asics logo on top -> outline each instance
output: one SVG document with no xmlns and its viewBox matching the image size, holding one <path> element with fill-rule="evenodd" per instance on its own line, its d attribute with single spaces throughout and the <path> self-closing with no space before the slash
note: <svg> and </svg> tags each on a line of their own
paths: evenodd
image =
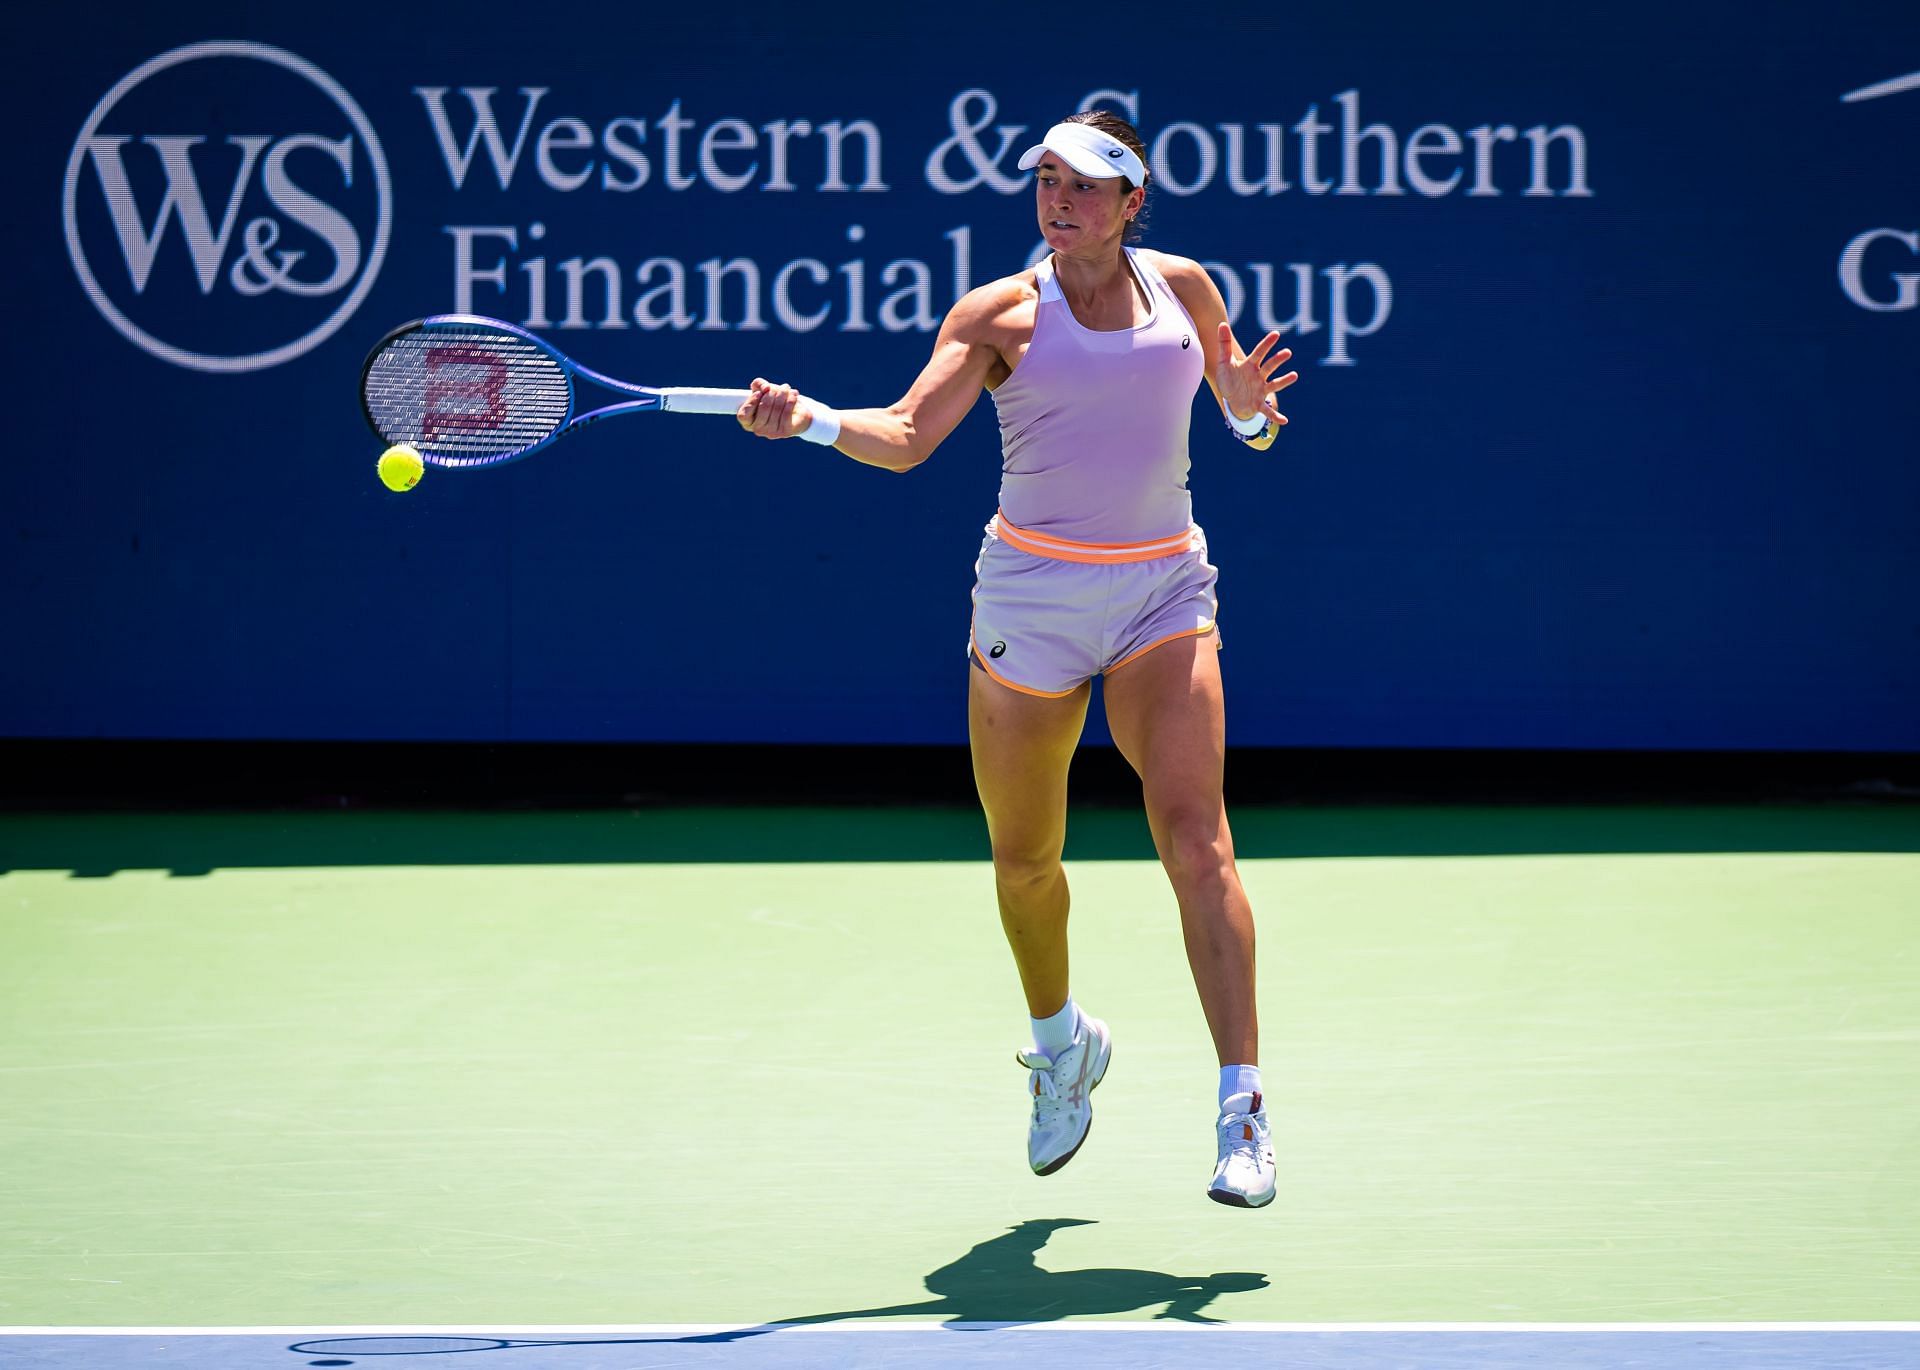
<svg viewBox="0 0 1920 1370">
<path fill-rule="evenodd" d="M 71 149 L 62 197 L 65 237 L 73 268 L 94 307 L 125 337 L 161 360 L 207 372 L 243 372 L 271 367 L 298 357 L 332 335 L 362 304 L 382 264 L 392 224 L 392 188 L 384 151 L 362 109 L 330 75 L 294 53 L 252 41 L 194 43 L 154 57 L 123 77 L 94 106 Z"/>
</svg>

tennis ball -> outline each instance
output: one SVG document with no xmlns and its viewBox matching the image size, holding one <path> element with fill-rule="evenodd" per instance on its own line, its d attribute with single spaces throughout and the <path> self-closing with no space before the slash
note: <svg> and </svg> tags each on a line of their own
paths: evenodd
<svg viewBox="0 0 1920 1370">
<path fill-rule="evenodd" d="M 403 491 L 411 489 L 425 472 L 421 456 L 411 444 L 401 443 L 388 448 L 378 460 L 377 470 L 380 479 L 390 490 Z"/>
</svg>

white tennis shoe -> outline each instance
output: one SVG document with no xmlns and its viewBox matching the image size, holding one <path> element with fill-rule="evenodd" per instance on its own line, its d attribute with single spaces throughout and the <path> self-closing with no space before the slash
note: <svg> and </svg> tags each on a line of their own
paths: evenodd
<svg viewBox="0 0 1920 1370">
<path fill-rule="evenodd" d="M 1030 1166 L 1037 1175 L 1050 1175 L 1067 1164 L 1077 1152 L 1090 1130 L 1092 1115 L 1090 1096 L 1105 1075 L 1111 1055 L 1111 1037 L 1104 1022 L 1083 1015 L 1075 1041 L 1052 1059 L 1036 1051 L 1020 1051 L 1015 1058 L 1030 1070 L 1032 1109 L 1028 1145 Z"/>
<path fill-rule="evenodd" d="M 1276 1164 L 1268 1119 L 1264 1111 L 1261 1093 L 1238 1093 L 1227 1098 L 1217 1122 L 1218 1161 L 1207 1196 L 1223 1204 L 1247 1208 L 1263 1207 L 1276 1196 Z"/>
</svg>

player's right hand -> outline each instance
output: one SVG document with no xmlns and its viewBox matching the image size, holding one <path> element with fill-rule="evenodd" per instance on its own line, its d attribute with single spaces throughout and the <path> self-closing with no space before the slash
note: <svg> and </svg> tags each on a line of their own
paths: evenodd
<svg viewBox="0 0 1920 1370">
<path fill-rule="evenodd" d="M 791 385 L 771 383 L 757 376 L 751 383 L 749 397 L 741 406 L 736 416 L 741 426 L 749 432 L 768 439 L 778 439 L 794 437 L 805 428 L 812 416 L 805 414 L 800 393 Z"/>
</svg>

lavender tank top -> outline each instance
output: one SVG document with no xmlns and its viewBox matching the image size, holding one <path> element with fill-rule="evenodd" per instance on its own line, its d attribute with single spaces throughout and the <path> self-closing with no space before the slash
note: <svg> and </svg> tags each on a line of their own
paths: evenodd
<svg viewBox="0 0 1920 1370">
<path fill-rule="evenodd" d="M 1061 293 L 1050 256 L 1037 267 L 1038 300 L 1031 343 L 1011 376 L 993 391 L 1004 450 L 1000 508 L 1013 525 L 1078 541 L 1134 542 L 1175 535 L 1191 526 L 1188 435 L 1193 397 L 1205 374 L 1205 345 L 1185 308 L 1160 274 L 1128 247 L 1127 260 L 1152 307 L 1148 321 L 1128 330 L 1096 331 L 1079 324 Z"/>
</svg>

